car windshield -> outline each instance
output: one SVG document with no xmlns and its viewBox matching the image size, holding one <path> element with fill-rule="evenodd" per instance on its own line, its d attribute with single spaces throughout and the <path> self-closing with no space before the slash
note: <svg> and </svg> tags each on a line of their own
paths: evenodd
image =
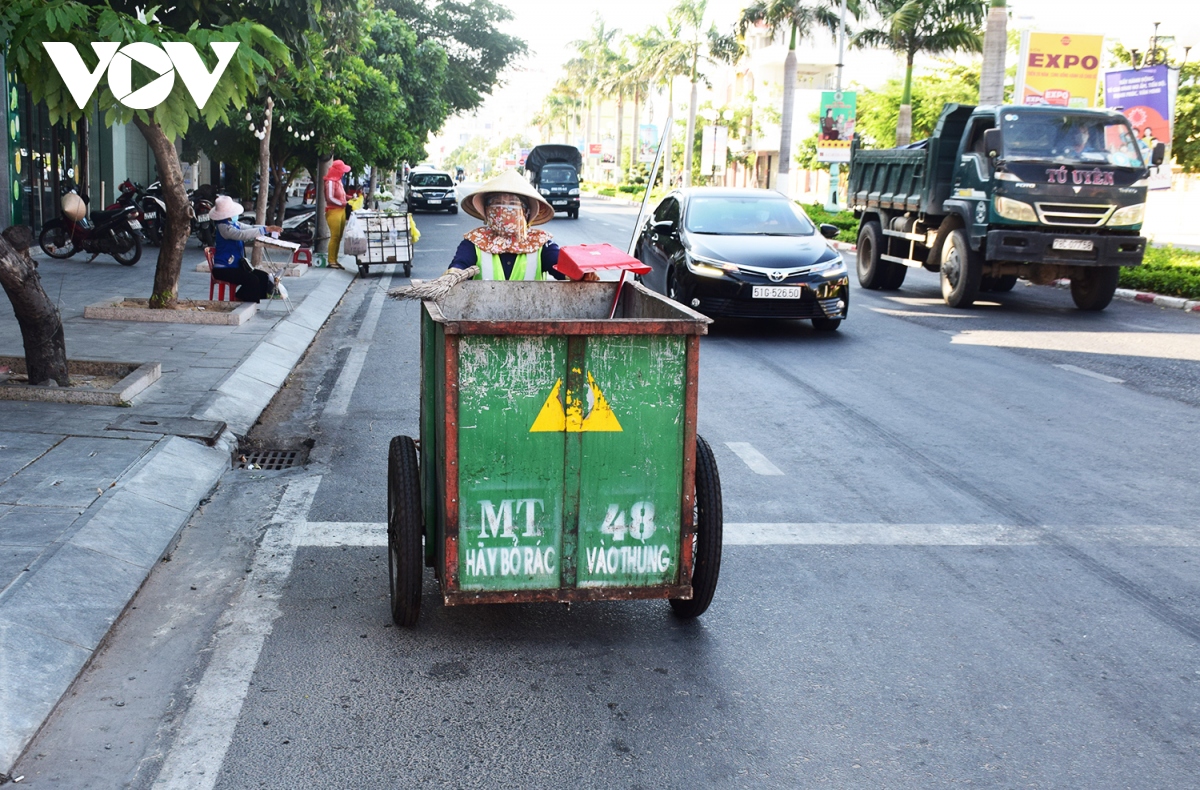
<svg viewBox="0 0 1200 790">
<path fill-rule="evenodd" d="M 552 167 L 548 166 L 543 168 L 540 180 L 543 184 L 560 184 L 573 183 L 577 181 L 577 177 L 573 169 L 568 167 Z"/>
<path fill-rule="evenodd" d="M 1007 160 L 1032 160 L 1061 162 L 1066 164 L 1107 165 L 1144 168 L 1145 158 L 1127 120 L 1119 118 L 1063 112 L 1055 113 L 1010 111 L 1003 114 L 1002 123 L 1004 155 Z"/>
<path fill-rule="evenodd" d="M 688 204 L 685 225 L 687 230 L 695 233 L 725 235 L 813 235 L 815 227 L 798 206 L 783 198 L 748 196 L 744 197 L 718 196 L 692 197 Z"/>
<path fill-rule="evenodd" d="M 416 173 L 410 175 L 410 185 L 417 187 L 448 187 L 453 186 L 453 182 L 449 175 L 443 174 Z"/>
</svg>

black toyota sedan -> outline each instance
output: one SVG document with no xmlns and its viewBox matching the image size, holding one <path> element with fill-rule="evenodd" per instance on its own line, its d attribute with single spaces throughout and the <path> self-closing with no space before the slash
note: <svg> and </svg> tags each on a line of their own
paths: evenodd
<svg viewBox="0 0 1200 790">
<path fill-rule="evenodd" d="M 643 228 L 634 255 L 654 270 L 642 277 L 647 286 L 712 317 L 810 319 L 817 330 L 835 331 L 847 314 L 849 280 L 843 258 L 826 240 L 837 236 L 838 229 L 830 224 L 816 227 L 801 208 L 782 194 L 771 190 L 697 187 L 673 191 L 664 198 Z"/>
<path fill-rule="evenodd" d="M 410 172 L 406 188 L 406 200 L 410 210 L 419 209 L 433 211 L 446 210 L 453 214 L 458 212 L 454 179 L 448 172 L 426 169 L 415 169 Z"/>
</svg>

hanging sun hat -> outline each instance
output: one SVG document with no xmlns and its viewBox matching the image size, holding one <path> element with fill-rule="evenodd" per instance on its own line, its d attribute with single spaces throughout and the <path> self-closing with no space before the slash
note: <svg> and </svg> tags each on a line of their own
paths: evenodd
<svg viewBox="0 0 1200 790">
<path fill-rule="evenodd" d="M 244 207 L 228 196 L 224 195 L 220 195 L 216 199 L 214 206 L 208 215 L 212 221 L 219 221 L 235 217 L 239 217 L 244 211 Z"/>
<path fill-rule="evenodd" d="M 491 195 L 500 193 L 515 194 L 524 199 L 528 210 L 533 213 L 527 221 L 530 226 L 546 223 L 554 217 L 554 210 L 550 205 L 532 186 L 527 180 L 514 170 L 509 170 L 485 183 L 477 190 L 460 202 L 465 213 L 480 220 L 485 220 L 486 199 Z"/>
<path fill-rule="evenodd" d="M 323 179 L 330 180 L 339 180 L 352 169 L 341 160 L 337 159 L 331 162 Z"/>
<path fill-rule="evenodd" d="M 83 219 L 87 212 L 86 205 L 80 196 L 74 192 L 69 192 L 61 199 L 61 204 L 64 216 L 72 221 L 77 222 Z"/>
</svg>

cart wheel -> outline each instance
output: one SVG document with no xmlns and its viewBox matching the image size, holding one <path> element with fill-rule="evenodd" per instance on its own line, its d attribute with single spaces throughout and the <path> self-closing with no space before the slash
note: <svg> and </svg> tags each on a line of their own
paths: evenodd
<svg viewBox="0 0 1200 790">
<path fill-rule="evenodd" d="M 407 278 L 411 278 L 411 263 L 405 263 L 403 268 L 404 272 L 404 276 Z"/>
<path fill-rule="evenodd" d="M 398 436 L 391 439 L 388 462 L 388 562 L 392 618 L 397 625 L 411 627 L 417 623 L 421 602 L 423 567 L 423 524 L 419 473 L 416 446 L 410 437 Z"/>
<path fill-rule="evenodd" d="M 694 571 L 692 577 L 693 598 L 689 599 L 670 599 L 670 604 L 677 617 L 690 618 L 703 614 L 711 603 L 718 581 L 722 547 L 723 513 L 720 480 L 715 458 L 709 445 L 702 437 L 696 437 L 695 501 L 695 533 L 693 540 Z"/>
<path fill-rule="evenodd" d="M 365 264 L 357 264 L 358 272 L 360 276 L 366 276 L 369 272 L 369 266 Z"/>
</svg>

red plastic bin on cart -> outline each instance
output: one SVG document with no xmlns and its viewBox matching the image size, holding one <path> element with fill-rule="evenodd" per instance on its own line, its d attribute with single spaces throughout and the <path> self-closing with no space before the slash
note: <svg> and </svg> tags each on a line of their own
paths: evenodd
<svg viewBox="0 0 1200 790">
<path fill-rule="evenodd" d="M 573 280 L 580 280 L 585 274 L 593 272 L 598 273 L 606 271 L 629 272 L 636 274 L 645 274 L 651 271 L 651 267 L 609 244 L 580 244 L 560 248 L 558 263 L 553 268 Z"/>
</svg>

